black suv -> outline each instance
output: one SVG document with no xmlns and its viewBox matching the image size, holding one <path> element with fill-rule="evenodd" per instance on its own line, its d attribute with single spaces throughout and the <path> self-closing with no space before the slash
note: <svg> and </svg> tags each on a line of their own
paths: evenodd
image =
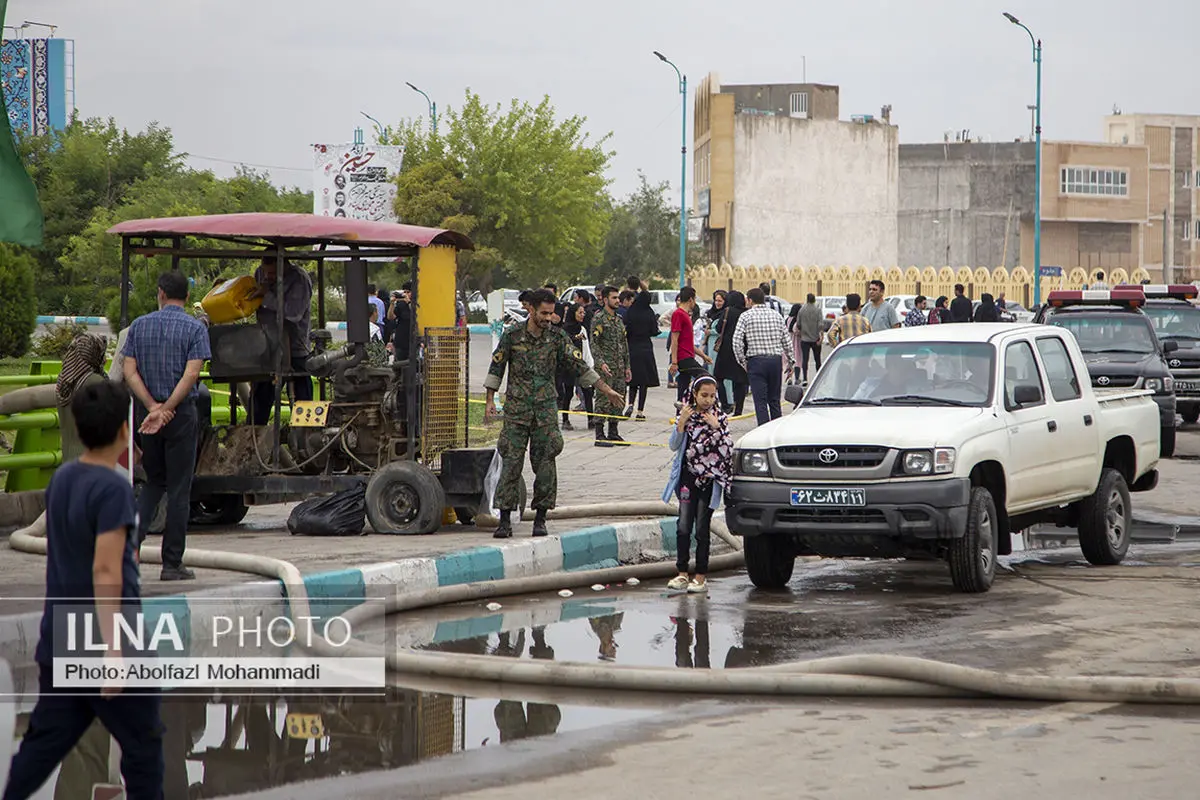
<svg viewBox="0 0 1200 800">
<path fill-rule="evenodd" d="M 1194 423 L 1200 419 L 1200 310 L 1189 301 L 1200 291 L 1193 285 L 1148 285 L 1137 287 L 1145 291 L 1146 301 L 1143 311 L 1150 320 L 1160 341 L 1174 341 L 1179 349 L 1169 354 L 1168 363 L 1174 382 L 1178 410 L 1185 422 Z"/>
<path fill-rule="evenodd" d="M 1161 440 L 1160 453 L 1163 458 L 1173 456 L 1176 437 L 1176 399 L 1173 379 L 1167 361 L 1179 349 L 1179 343 L 1171 338 L 1160 342 L 1149 316 L 1133 303 L 1091 304 L 1074 298 L 1058 299 L 1053 292 L 1049 303 L 1039 311 L 1034 321 L 1066 328 L 1074 335 L 1087 363 L 1093 387 L 1097 389 L 1150 389 L 1160 410 Z M 1063 295 L 1079 295 L 1081 292 L 1062 292 Z"/>
</svg>

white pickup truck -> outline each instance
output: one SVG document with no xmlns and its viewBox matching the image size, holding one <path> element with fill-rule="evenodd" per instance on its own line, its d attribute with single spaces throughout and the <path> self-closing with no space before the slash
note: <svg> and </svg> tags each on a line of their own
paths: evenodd
<svg viewBox="0 0 1200 800">
<path fill-rule="evenodd" d="M 735 446 L 733 483 L 725 498 L 728 529 L 744 538 L 746 563 L 752 582 L 760 588 L 780 588 L 790 580 L 796 556 L 947 559 L 954 586 L 964 592 L 986 592 L 993 582 L 997 554 L 1011 553 L 1011 533 L 1045 521 L 1077 529 L 1084 556 L 1093 564 L 1119 564 L 1128 549 L 1132 492 L 1151 490 L 1158 482 L 1159 412 L 1148 390 L 1093 390 L 1086 363 L 1070 331 L 1042 325 L 980 323 L 894 329 L 857 337 L 836 348 L 801 401 L 799 387 L 788 387 L 787 401 L 800 404 L 793 412 L 747 433 Z"/>
</svg>

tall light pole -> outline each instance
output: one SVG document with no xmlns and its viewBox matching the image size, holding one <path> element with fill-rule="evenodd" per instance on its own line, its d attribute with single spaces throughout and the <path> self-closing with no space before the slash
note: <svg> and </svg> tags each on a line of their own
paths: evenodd
<svg viewBox="0 0 1200 800">
<path fill-rule="evenodd" d="M 437 127 L 437 118 L 436 103 L 430 99 L 428 95 L 410 82 L 406 82 L 407 86 L 423 96 L 427 101 L 431 122 L 432 131 L 436 135 Z"/>
<path fill-rule="evenodd" d="M 679 246 L 679 283 L 681 290 L 686 284 L 686 233 L 687 217 L 686 184 L 687 126 L 686 122 L 687 114 L 687 77 L 681 73 L 677 66 L 658 51 L 653 51 L 654 55 L 672 67 L 676 72 L 679 82 L 679 90 L 682 98 L 681 121 L 681 186 Z"/>
<path fill-rule="evenodd" d="M 385 142 L 385 134 L 383 126 L 372 116 L 360 111 L 360 114 L 368 119 L 376 126 L 377 138 L 379 145 Z"/>
<path fill-rule="evenodd" d="M 1014 16 L 1006 11 L 1002 15 L 1013 24 L 1022 28 L 1029 35 L 1033 48 L 1033 59 L 1036 66 L 1035 145 L 1036 150 L 1035 161 L 1036 182 L 1035 187 L 1034 250 L 1034 306 L 1040 305 L 1041 291 L 1040 257 L 1041 241 L 1041 216 L 1040 212 L 1042 188 L 1041 166 L 1042 154 L 1041 135 L 1042 131 L 1040 122 L 1042 105 L 1042 42 L 1033 35 L 1028 27 L 1023 24 Z"/>
</svg>

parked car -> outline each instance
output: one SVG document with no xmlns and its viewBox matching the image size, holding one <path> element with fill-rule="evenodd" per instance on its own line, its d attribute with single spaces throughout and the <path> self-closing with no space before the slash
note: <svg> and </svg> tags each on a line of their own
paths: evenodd
<svg viewBox="0 0 1200 800">
<path fill-rule="evenodd" d="M 1048 324 L 1066 328 L 1072 332 L 1085 358 L 1093 386 L 1100 388 L 1149 389 L 1159 408 L 1161 429 L 1161 457 L 1171 457 L 1175 450 L 1177 399 L 1168 361 L 1181 345 L 1176 339 L 1158 340 L 1148 316 L 1140 309 L 1145 300 L 1141 285 L 1131 289 L 1058 291 L 1050 292 L 1043 320 Z"/>
<path fill-rule="evenodd" d="M 945 559 L 955 588 L 965 592 L 985 592 L 992 586 L 997 556 L 1011 552 L 1011 533 L 1045 521 L 1076 528 L 1083 553 L 1092 564 L 1118 564 L 1127 551 L 1132 520 L 1130 494 L 1155 487 L 1160 446 L 1158 411 L 1147 389 L 1093 390 L 1082 351 L 1069 330 L 1045 325 L 980 324 L 903 327 L 862 335 L 834 350 L 806 393 L 798 386 L 786 387 L 787 402 L 800 403 L 794 411 L 743 436 L 735 445 L 733 482 L 725 500 L 728 529 L 743 538 L 748 575 L 758 588 L 780 588 L 790 580 L 796 556 Z"/>
<path fill-rule="evenodd" d="M 894 295 L 885 298 L 885 302 L 891 303 L 896 309 L 902 322 L 909 312 L 914 308 L 916 295 Z"/>
<path fill-rule="evenodd" d="M 1142 310 L 1149 319 L 1160 342 L 1174 341 L 1179 349 L 1168 356 L 1168 365 L 1173 379 L 1177 410 L 1185 422 L 1194 423 L 1200 419 L 1200 309 L 1193 304 L 1198 292 L 1196 287 L 1190 284 L 1174 285 L 1120 285 L 1115 289 L 1142 289 L 1147 301 Z"/>
</svg>

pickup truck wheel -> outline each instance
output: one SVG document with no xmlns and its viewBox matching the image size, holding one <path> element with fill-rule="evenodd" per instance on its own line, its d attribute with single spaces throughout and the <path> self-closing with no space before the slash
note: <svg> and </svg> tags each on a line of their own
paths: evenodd
<svg viewBox="0 0 1200 800">
<path fill-rule="evenodd" d="M 1102 472 L 1098 487 L 1093 494 L 1081 501 L 1078 531 L 1081 550 L 1089 563 L 1097 565 L 1115 565 L 1121 563 L 1129 547 L 1132 517 L 1130 494 L 1124 478 L 1116 469 L 1106 468 Z"/>
<path fill-rule="evenodd" d="M 989 490 L 983 487 L 974 487 L 971 492 L 968 508 L 968 517 L 965 535 L 952 541 L 948 558 L 952 580 L 956 589 L 970 593 L 980 593 L 988 591 L 994 580 L 996 565 L 996 532 L 998 528 L 998 517 L 993 499 Z"/>
<path fill-rule="evenodd" d="M 1161 427 L 1160 457 L 1169 458 L 1173 456 L 1176 445 L 1176 429 L 1173 427 Z"/>
<path fill-rule="evenodd" d="M 791 579 L 794 570 L 795 556 L 791 543 L 785 536 L 759 535 L 744 537 L 744 553 L 747 570 L 752 583 L 759 589 L 779 589 L 785 587 Z"/>
</svg>

